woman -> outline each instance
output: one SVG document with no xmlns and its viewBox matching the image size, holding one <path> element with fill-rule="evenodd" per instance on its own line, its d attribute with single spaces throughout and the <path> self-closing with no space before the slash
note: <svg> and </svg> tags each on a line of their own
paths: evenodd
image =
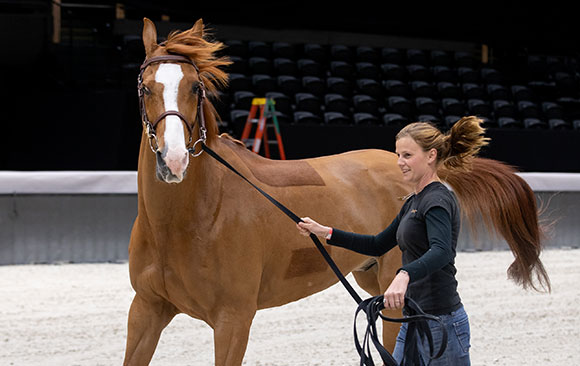
<svg viewBox="0 0 580 366">
<path fill-rule="evenodd" d="M 305 237 L 311 233 L 326 238 L 328 244 L 343 247 L 369 256 L 381 256 L 398 244 L 402 252 L 402 266 L 384 294 L 385 309 L 402 309 L 405 295 L 414 300 L 427 313 L 441 316 L 449 336 L 446 350 L 442 357 L 429 362 L 429 345 L 419 340 L 417 345 L 422 363 L 432 365 L 470 365 L 469 349 L 470 345 L 470 332 L 468 318 L 457 291 L 456 270 L 454 263 L 460 226 L 460 212 L 456 198 L 441 181 L 437 171 L 443 166 L 450 170 L 468 170 L 473 158 L 489 139 L 483 136 L 484 129 L 480 126 L 481 120 L 474 117 L 466 117 L 458 121 L 446 135 L 430 123 L 420 122 L 407 125 L 396 135 L 396 152 L 398 156 L 398 165 L 406 182 L 414 186 L 414 191 L 407 198 L 398 215 L 384 231 L 376 235 L 364 235 L 347 232 L 322 225 L 309 218 L 305 218 L 296 226 Z M 402 324 L 393 354 L 398 363 L 402 361 L 407 323 Z M 438 323 L 433 322 L 433 328 L 439 327 Z M 441 333 L 433 330 L 434 336 Z M 434 339 L 437 345 L 441 339 Z"/>
</svg>

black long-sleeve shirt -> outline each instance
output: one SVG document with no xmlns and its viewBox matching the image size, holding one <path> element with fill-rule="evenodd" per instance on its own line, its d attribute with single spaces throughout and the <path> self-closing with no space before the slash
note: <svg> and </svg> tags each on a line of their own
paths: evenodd
<svg viewBox="0 0 580 366">
<path fill-rule="evenodd" d="M 457 309 L 461 304 L 457 289 L 454 261 L 456 253 L 456 244 L 460 226 L 459 208 L 453 194 L 441 183 L 435 182 L 426 186 L 419 194 L 413 195 L 405 202 L 398 215 L 388 227 L 377 235 L 364 235 L 347 232 L 333 228 L 332 238 L 327 241 L 328 244 L 343 247 L 365 255 L 378 256 L 382 255 L 398 244 L 403 254 L 401 268 L 408 272 L 410 279 L 407 295 L 417 302 L 424 310 L 434 314 L 445 314 Z"/>
</svg>

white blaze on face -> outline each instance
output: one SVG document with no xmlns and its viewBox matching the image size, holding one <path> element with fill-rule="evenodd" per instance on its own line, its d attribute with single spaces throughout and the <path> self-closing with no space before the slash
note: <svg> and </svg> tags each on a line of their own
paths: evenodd
<svg viewBox="0 0 580 366">
<path fill-rule="evenodd" d="M 164 141 L 166 149 L 165 162 L 174 175 L 181 179 L 188 163 L 188 153 L 186 147 L 183 123 L 178 116 L 170 115 L 165 118 L 165 124 Z M 163 63 L 159 65 L 155 77 L 155 81 L 164 85 L 163 94 L 163 98 L 165 111 L 179 111 L 178 104 L 178 91 L 180 82 L 183 77 L 183 73 L 179 64 Z"/>
</svg>

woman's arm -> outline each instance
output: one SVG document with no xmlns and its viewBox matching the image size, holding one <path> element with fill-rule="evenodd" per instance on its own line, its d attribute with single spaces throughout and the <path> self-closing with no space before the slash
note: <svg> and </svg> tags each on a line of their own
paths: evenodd
<svg viewBox="0 0 580 366">
<path fill-rule="evenodd" d="M 396 233 L 399 223 L 398 215 L 387 228 L 377 235 L 366 235 L 349 232 L 321 225 L 309 218 L 303 218 L 303 222 L 298 224 L 298 228 L 303 235 L 308 235 L 312 233 L 319 236 L 327 238 L 327 243 L 331 245 L 342 247 L 356 252 L 362 254 L 372 256 L 380 256 L 392 249 L 396 244 Z"/>
</svg>

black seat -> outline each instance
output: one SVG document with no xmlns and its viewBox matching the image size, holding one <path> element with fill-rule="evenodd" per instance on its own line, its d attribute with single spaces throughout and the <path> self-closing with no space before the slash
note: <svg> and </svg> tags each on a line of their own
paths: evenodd
<svg viewBox="0 0 580 366">
<path fill-rule="evenodd" d="M 249 110 L 251 106 L 253 98 L 257 97 L 256 96 L 254 92 L 248 91 L 235 91 L 233 95 L 234 99 L 234 108 L 237 109 L 245 110 Z"/>
<path fill-rule="evenodd" d="M 297 77 L 289 75 L 282 75 L 277 77 L 277 83 L 279 91 L 289 96 L 291 96 L 297 93 L 302 89 L 301 82 Z"/>
<path fill-rule="evenodd" d="M 278 41 L 272 43 L 272 58 L 279 58 L 296 59 L 296 48 L 293 44 L 286 42 L 282 42 Z"/>
<path fill-rule="evenodd" d="M 382 83 L 385 90 L 387 96 L 402 96 L 406 98 L 410 98 L 413 96 L 413 92 L 411 88 L 408 83 L 398 80 L 384 80 Z"/>
<path fill-rule="evenodd" d="M 451 57 L 449 53 L 443 50 L 436 50 L 436 49 L 430 51 L 430 61 L 432 65 L 437 66 L 437 65 L 442 66 L 451 67 L 452 65 L 452 61 Z"/>
<path fill-rule="evenodd" d="M 454 56 L 454 60 L 456 67 L 466 67 L 473 68 L 475 65 L 475 59 L 473 55 L 471 53 L 463 51 L 456 51 L 453 56 Z"/>
<path fill-rule="evenodd" d="M 249 115 L 249 110 L 232 109 L 230 112 L 230 125 L 234 131 L 237 136 L 240 136 L 243 130 Z"/>
<path fill-rule="evenodd" d="M 524 127 L 530 129 L 544 129 L 548 127 L 548 124 L 538 118 L 524 118 L 523 123 Z"/>
<path fill-rule="evenodd" d="M 337 60 L 351 62 L 354 60 L 353 53 L 352 49 L 348 46 L 340 44 L 335 44 L 330 46 L 330 56 L 332 60 Z"/>
<path fill-rule="evenodd" d="M 356 112 L 360 112 L 367 113 L 377 116 L 379 112 L 379 104 L 376 99 L 368 95 L 358 94 L 353 96 L 353 105 Z"/>
<path fill-rule="evenodd" d="M 269 43 L 263 41 L 259 41 L 253 40 L 255 41 L 250 41 L 248 42 L 248 46 L 249 56 L 252 57 L 261 57 L 269 59 L 271 59 L 272 55 L 272 51 L 271 46 Z"/>
<path fill-rule="evenodd" d="M 527 101 L 518 101 L 517 104 L 517 109 L 519 113 L 519 115 L 521 119 L 530 118 L 540 118 L 540 115 L 538 107 L 535 102 Z"/>
<path fill-rule="evenodd" d="M 227 66 L 226 70 L 229 73 L 248 74 L 249 71 L 248 60 L 244 58 L 237 56 L 230 56 L 230 60 L 232 61 L 232 64 Z"/>
<path fill-rule="evenodd" d="M 457 76 L 456 72 L 447 66 L 441 65 L 437 65 L 432 67 L 432 73 L 434 82 L 435 81 L 443 81 L 450 82 L 454 83 L 457 82 Z"/>
<path fill-rule="evenodd" d="M 465 107 L 464 103 L 459 100 L 455 98 L 442 98 L 441 103 L 442 109 L 444 114 L 449 115 L 463 116 L 465 113 Z"/>
<path fill-rule="evenodd" d="M 381 57 L 377 50 L 375 48 L 367 46 L 358 46 L 355 51 L 356 57 L 356 61 L 361 62 L 368 62 L 376 65 L 380 63 Z"/>
<path fill-rule="evenodd" d="M 400 114 L 394 113 L 387 113 L 383 115 L 383 122 L 385 125 L 392 126 L 403 125 L 408 124 L 409 120 Z"/>
<path fill-rule="evenodd" d="M 362 78 L 356 80 L 356 88 L 359 93 L 368 95 L 378 99 L 382 96 L 382 89 L 381 85 L 378 81 L 371 79 Z"/>
<path fill-rule="evenodd" d="M 271 75 L 273 72 L 273 66 L 270 60 L 266 58 L 262 57 L 250 57 L 248 61 L 249 69 L 252 74 L 264 74 Z"/>
<path fill-rule="evenodd" d="M 575 95 L 578 91 L 578 79 L 571 74 L 567 72 L 560 71 L 553 73 L 553 77 L 555 81 L 556 86 L 559 90 L 562 95 Z"/>
<path fill-rule="evenodd" d="M 342 113 L 334 111 L 329 111 L 331 112 L 325 112 L 324 115 L 324 120 L 326 124 L 339 125 L 346 125 L 350 124 L 352 120 L 346 115 Z"/>
<path fill-rule="evenodd" d="M 421 114 L 417 116 L 418 120 L 418 121 L 425 122 L 430 122 L 436 125 L 441 125 L 441 121 L 439 117 L 437 116 L 426 114 Z"/>
<path fill-rule="evenodd" d="M 521 122 L 511 117 L 498 117 L 497 120 L 498 126 L 501 128 L 520 128 L 523 126 Z"/>
<path fill-rule="evenodd" d="M 437 86 L 438 93 L 441 98 L 454 98 L 458 99 L 462 98 L 462 94 L 461 90 L 457 84 L 449 82 L 439 82 L 438 81 Z"/>
<path fill-rule="evenodd" d="M 375 64 L 368 62 L 357 62 L 355 65 L 356 70 L 357 78 L 365 78 L 377 80 L 380 78 L 380 69 Z"/>
<path fill-rule="evenodd" d="M 321 114 L 321 103 L 320 99 L 316 96 L 310 93 L 296 93 L 294 97 L 295 97 L 295 105 L 296 111 L 307 111 L 317 115 Z"/>
<path fill-rule="evenodd" d="M 293 111 L 292 106 L 292 102 L 290 97 L 280 92 L 268 92 L 265 96 L 272 99 L 275 103 L 274 107 L 276 111 L 280 111 L 286 115 L 290 115 Z"/>
<path fill-rule="evenodd" d="M 461 86 L 463 87 L 462 88 L 463 94 L 466 99 L 485 99 L 487 98 L 487 94 L 482 86 L 482 85 L 474 83 L 466 83 Z"/>
<path fill-rule="evenodd" d="M 406 54 L 406 59 L 408 64 L 414 64 L 426 66 L 428 65 L 428 55 L 425 50 L 410 48 L 412 49 L 407 49 Z"/>
<path fill-rule="evenodd" d="M 480 69 L 481 75 L 481 80 L 486 83 L 489 84 L 499 84 L 502 82 L 502 78 L 501 74 L 497 69 L 490 67 L 484 67 Z"/>
<path fill-rule="evenodd" d="M 505 100 L 495 100 L 492 105 L 493 107 L 494 113 L 497 118 L 502 117 L 509 117 L 514 118 L 515 116 L 515 108 L 513 104 L 509 101 Z"/>
<path fill-rule="evenodd" d="M 434 99 L 427 97 L 416 97 L 415 102 L 416 109 L 418 114 L 427 115 L 434 115 L 434 116 L 439 114 L 439 108 L 438 104 Z"/>
<path fill-rule="evenodd" d="M 355 124 L 360 125 L 374 125 L 378 124 L 381 120 L 373 114 L 361 112 L 358 112 L 353 114 L 353 120 Z"/>
<path fill-rule="evenodd" d="M 564 114 L 563 109 L 558 103 L 552 102 L 542 102 L 541 107 L 544 116 L 549 119 L 560 119 L 564 118 Z"/>
<path fill-rule="evenodd" d="M 305 76 L 320 76 L 322 73 L 322 69 L 321 65 L 317 62 L 311 59 L 299 59 L 296 63 L 300 75 Z"/>
<path fill-rule="evenodd" d="M 348 99 L 344 95 L 331 93 L 324 96 L 324 100 L 325 110 L 329 112 L 339 112 L 345 115 L 350 115 L 350 103 Z"/>
<path fill-rule="evenodd" d="M 455 123 L 461 119 L 460 115 L 446 115 L 444 119 L 444 124 L 448 129 L 452 127 Z"/>
<path fill-rule="evenodd" d="M 302 86 L 305 91 L 313 94 L 317 96 L 322 96 L 326 91 L 326 86 L 324 81 L 320 77 L 314 76 L 303 76 L 302 79 Z"/>
<path fill-rule="evenodd" d="M 487 87 L 487 93 L 489 97 L 491 100 L 495 100 L 499 99 L 508 100 L 510 97 L 510 93 L 509 93 L 507 88 L 502 85 L 498 84 L 488 84 Z"/>
<path fill-rule="evenodd" d="M 407 71 L 410 80 L 419 80 L 426 81 L 431 80 L 431 74 L 428 68 L 423 65 L 415 64 L 411 64 L 407 66 Z"/>
<path fill-rule="evenodd" d="M 474 68 L 462 66 L 457 68 L 457 75 L 459 79 L 460 82 L 465 83 L 478 83 L 480 80 L 479 75 L 476 70 L 472 69 Z"/>
<path fill-rule="evenodd" d="M 226 40 L 223 42 L 226 47 L 227 54 L 230 56 L 237 56 L 245 59 L 249 57 L 248 48 L 248 46 L 246 42 L 241 40 L 229 39 L 231 40 Z"/>
<path fill-rule="evenodd" d="M 277 88 L 276 79 L 270 75 L 262 74 L 256 74 L 252 75 L 252 79 L 253 89 L 258 96 L 264 95 L 268 92 L 275 91 Z"/>
<path fill-rule="evenodd" d="M 353 79 L 355 75 L 355 67 L 351 63 L 344 61 L 331 61 L 330 66 L 330 72 L 332 76 L 340 77 L 347 79 Z"/>
<path fill-rule="evenodd" d="M 229 76 L 229 90 L 233 92 L 238 91 L 247 91 L 252 90 L 252 82 L 249 77 L 243 74 L 233 73 L 232 72 Z"/>
<path fill-rule="evenodd" d="M 410 118 L 414 113 L 414 108 L 412 104 L 409 99 L 399 96 L 392 96 L 387 98 L 388 103 L 389 107 L 389 111 L 399 114 L 403 115 L 405 117 Z"/>
<path fill-rule="evenodd" d="M 469 112 L 474 115 L 479 116 L 491 117 L 492 110 L 491 106 L 488 102 L 481 99 L 468 99 L 467 102 Z"/>
<path fill-rule="evenodd" d="M 405 61 L 405 57 L 399 48 L 385 47 L 381 49 L 381 58 L 383 63 L 402 65 Z"/>
<path fill-rule="evenodd" d="M 321 124 L 323 120 L 320 116 L 317 116 L 317 115 L 307 111 L 297 111 L 293 114 L 294 118 L 294 122 L 298 123 L 299 124 Z"/>
<path fill-rule="evenodd" d="M 304 57 L 314 60 L 321 63 L 326 62 L 327 58 L 327 51 L 324 46 L 321 45 L 316 43 L 305 43 L 304 46 L 303 51 Z"/>
<path fill-rule="evenodd" d="M 571 128 L 571 125 L 563 119 L 553 118 L 554 119 L 549 119 L 548 122 L 550 129 L 557 130 L 566 130 Z"/>
<path fill-rule="evenodd" d="M 527 85 L 532 91 L 533 95 L 539 100 L 549 101 L 554 100 L 559 96 L 559 92 L 554 81 L 530 81 Z"/>
<path fill-rule="evenodd" d="M 512 85 L 511 87 L 511 91 L 513 98 L 517 101 L 530 101 L 534 100 L 532 92 L 527 86 L 521 85 Z"/>
<path fill-rule="evenodd" d="M 417 97 L 421 97 L 436 98 L 437 96 L 437 92 L 433 84 L 430 83 L 425 81 L 419 80 L 417 81 L 412 81 L 410 84 L 415 96 Z"/>
<path fill-rule="evenodd" d="M 340 94 L 346 96 L 351 95 L 352 91 L 352 85 L 345 78 L 339 77 L 328 77 L 326 80 L 327 87 L 327 91 L 330 93 Z"/>
<path fill-rule="evenodd" d="M 289 75 L 296 76 L 298 73 L 298 69 L 295 61 L 288 58 L 274 58 L 273 63 L 274 73 L 278 75 Z"/>
<path fill-rule="evenodd" d="M 385 63 L 381 65 L 381 71 L 383 79 L 388 80 L 398 80 L 405 81 L 407 78 L 407 70 L 403 66 L 396 64 L 389 63 Z"/>
</svg>

